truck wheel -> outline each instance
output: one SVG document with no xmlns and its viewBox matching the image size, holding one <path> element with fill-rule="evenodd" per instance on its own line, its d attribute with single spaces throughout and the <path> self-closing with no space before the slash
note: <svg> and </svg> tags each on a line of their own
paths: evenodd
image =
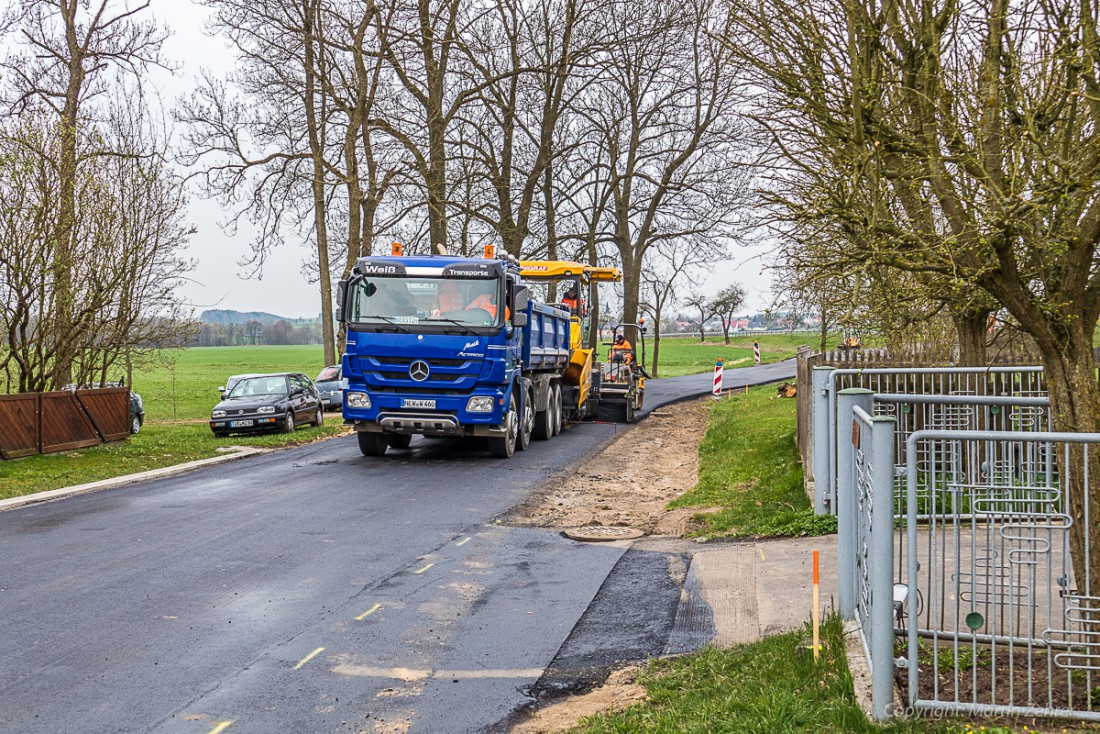
<svg viewBox="0 0 1100 734">
<path fill-rule="evenodd" d="M 532 431 L 535 419 L 534 401 L 532 392 L 527 390 L 523 404 L 522 420 L 520 423 L 520 429 L 517 436 L 517 450 L 525 450 L 529 447 L 532 435 Z"/>
<path fill-rule="evenodd" d="M 553 429 L 554 435 L 560 435 L 563 429 L 564 419 L 563 403 L 562 392 L 560 384 L 556 383 L 552 385 L 551 403 L 553 414 Z"/>
<path fill-rule="evenodd" d="M 509 410 L 505 417 L 505 423 L 507 427 L 505 435 L 501 437 L 492 436 L 488 438 L 488 445 L 491 455 L 497 458 L 510 458 L 514 453 L 519 431 L 519 417 L 517 413 L 516 399 L 513 391 L 510 398 Z"/>
<path fill-rule="evenodd" d="M 553 390 L 551 386 L 546 410 L 535 413 L 532 431 L 532 436 L 538 440 L 548 440 L 554 436 L 554 413 Z"/>
<path fill-rule="evenodd" d="M 408 449 L 411 444 L 412 436 L 411 434 L 402 434 L 392 433 L 387 435 L 387 442 L 389 447 L 397 449 Z"/>
<path fill-rule="evenodd" d="M 366 456 L 383 456 L 388 448 L 388 443 L 386 438 L 383 434 L 379 433 L 358 432 L 357 436 L 359 448 L 362 454 Z"/>
</svg>

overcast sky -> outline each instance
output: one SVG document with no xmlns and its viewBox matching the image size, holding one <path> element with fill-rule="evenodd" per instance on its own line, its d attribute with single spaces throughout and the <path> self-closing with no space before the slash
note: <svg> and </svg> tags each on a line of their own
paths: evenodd
<svg viewBox="0 0 1100 734">
<path fill-rule="evenodd" d="M 251 269 L 239 263 L 250 254 L 251 232 L 241 228 L 235 236 L 226 235 L 220 226 L 229 216 L 217 201 L 206 200 L 193 191 L 188 215 L 197 232 L 191 240 L 189 255 L 198 263 L 182 296 L 199 312 L 212 308 L 267 312 L 288 317 L 316 317 L 320 312 L 318 288 L 303 276 L 303 264 L 309 258 L 311 245 L 291 236 L 268 259 L 261 278 L 245 278 Z M 177 73 L 154 72 L 149 80 L 158 90 L 165 105 L 174 106 L 177 98 L 190 92 L 201 69 L 206 68 L 221 77 L 233 70 L 234 56 L 221 39 L 205 35 L 202 28 L 209 11 L 189 0 L 153 0 L 153 12 L 172 32 L 164 48 L 165 56 L 178 67 Z M 745 312 L 761 310 L 770 304 L 770 276 L 763 270 L 758 248 L 735 251 L 736 257 L 715 267 L 706 281 L 704 289 L 710 294 L 733 282 L 742 284 L 749 294 Z"/>
</svg>

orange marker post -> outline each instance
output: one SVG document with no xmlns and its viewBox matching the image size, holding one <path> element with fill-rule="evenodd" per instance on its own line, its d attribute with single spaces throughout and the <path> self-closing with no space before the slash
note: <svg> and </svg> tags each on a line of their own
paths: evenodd
<svg viewBox="0 0 1100 734">
<path fill-rule="evenodd" d="M 819 629 L 820 625 L 819 580 L 819 550 L 812 550 L 812 601 L 813 605 L 812 612 L 813 640 L 812 639 L 814 660 L 818 660 L 820 644 L 820 634 Z"/>
</svg>

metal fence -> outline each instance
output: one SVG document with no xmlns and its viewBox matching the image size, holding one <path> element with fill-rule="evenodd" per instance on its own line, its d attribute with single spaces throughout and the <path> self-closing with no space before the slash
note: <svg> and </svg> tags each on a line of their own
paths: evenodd
<svg viewBox="0 0 1100 734">
<path fill-rule="evenodd" d="M 1098 508 L 1090 508 L 1086 489 L 1095 485 L 1100 458 L 1100 434 L 1004 431 L 920 430 L 909 436 L 905 476 L 906 522 L 897 557 L 903 604 L 898 607 L 907 640 L 898 647 L 905 670 L 899 681 L 910 709 L 990 715 L 1068 717 L 1100 721 L 1100 579 L 1091 579 L 1089 571 Z"/>
<path fill-rule="evenodd" d="M 1045 430 L 1051 428 L 1041 366 L 1004 366 L 999 367 L 968 367 L 836 369 L 832 367 L 814 367 L 811 377 L 813 400 L 812 459 L 809 463 L 813 478 L 814 509 L 817 514 L 836 514 L 838 424 L 837 397 L 840 391 L 849 388 L 867 388 L 879 396 L 874 410 L 878 414 L 892 414 L 897 419 L 896 454 L 900 463 L 905 460 L 905 441 L 913 432 L 930 428 L 989 430 Z"/>
</svg>

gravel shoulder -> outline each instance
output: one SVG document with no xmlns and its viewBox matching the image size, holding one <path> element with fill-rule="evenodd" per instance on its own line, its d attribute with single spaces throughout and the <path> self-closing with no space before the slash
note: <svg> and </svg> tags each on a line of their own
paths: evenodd
<svg viewBox="0 0 1100 734">
<path fill-rule="evenodd" d="M 501 519 L 505 524 L 552 529 L 565 529 L 589 526 L 618 526 L 635 528 L 649 535 L 682 536 L 690 531 L 692 517 L 708 508 L 666 509 L 667 504 L 695 486 L 699 467 L 698 446 L 705 435 L 711 399 L 704 398 L 688 402 L 676 403 L 654 411 L 642 422 L 623 433 L 598 454 L 572 473 L 556 477 Z"/>
</svg>

